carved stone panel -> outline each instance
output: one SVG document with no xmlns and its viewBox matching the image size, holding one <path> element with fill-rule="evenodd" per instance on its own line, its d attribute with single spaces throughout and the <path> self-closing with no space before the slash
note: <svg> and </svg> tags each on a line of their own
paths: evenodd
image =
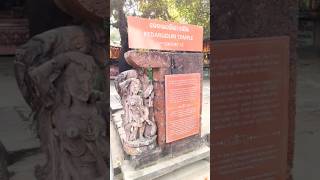
<svg viewBox="0 0 320 180">
<path fill-rule="evenodd" d="M 29 37 L 28 23 L 28 19 L 16 19 L 10 18 L 12 19 L 7 18 L 9 19 L 1 19 L 0 22 L 0 55 L 11 55 L 15 54 L 16 48 L 26 42 Z"/>
</svg>

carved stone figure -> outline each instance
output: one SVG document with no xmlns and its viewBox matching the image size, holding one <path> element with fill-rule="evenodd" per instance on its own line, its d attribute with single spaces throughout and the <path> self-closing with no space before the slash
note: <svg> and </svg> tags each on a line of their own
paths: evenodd
<svg viewBox="0 0 320 180">
<path fill-rule="evenodd" d="M 124 108 L 124 114 L 122 117 L 122 121 L 118 127 L 118 129 L 122 142 L 124 149 L 128 155 L 138 155 L 155 147 L 156 143 L 156 126 L 153 115 L 152 111 L 153 103 L 153 86 L 151 81 L 149 81 L 143 72 L 139 72 L 136 70 L 129 70 L 121 73 L 115 80 L 115 87 L 117 91 L 121 98 L 121 102 Z"/>
<path fill-rule="evenodd" d="M 16 78 L 20 89 L 26 101 L 31 107 L 34 114 L 33 118 L 37 128 L 42 150 L 47 156 L 46 165 L 36 167 L 36 176 L 38 180 L 85 180 L 106 179 L 109 173 L 108 166 L 109 149 L 107 141 L 109 133 L 107 123 L 109 116 L 107 111 L 109 106 L 106 98 L 108 93 L 105 81 L 107 81 L 105 63 L 107 56 L 106 46 L 107 42 L 106 33 L 103 27 L 103 21 L 107 16 L 108 1 L 102 0 L 53 0 L 55 4 L 72 18 L 72 22 L 83 25 L 60 27 L 34 36 L 28 42 L 17 49 L 15 67 Z"/>
<path fill-rule="evenodd" d="M 41 142 L 41 147 L 47 156 L 47 163 L 42 167 L 39 166 L 36 171 L 37 180 L 79 180 L 98 179 L 106 178 L 108 172 L 107 165 L 109 150 L 107 143 L 106 130 L 106 117 L 99 106 L 100 102 L 105 101 L 104 92 L 100 91 L 94 87 L 99 78 L 99 72 L 106 72 L 99 69 L 102 61 L 97 55 L 104 54 L 100 50 L 98 43 L 94 41 L 95 33 L 87 27 L 75 26 L 57 28 L 34 37 L 24 45 L 17 50 L 15 65 L 16 75 L 19 86 L 23 94 L 35 113 L 34 118 L 38 126 L 38 131 Z"/>
</svg>

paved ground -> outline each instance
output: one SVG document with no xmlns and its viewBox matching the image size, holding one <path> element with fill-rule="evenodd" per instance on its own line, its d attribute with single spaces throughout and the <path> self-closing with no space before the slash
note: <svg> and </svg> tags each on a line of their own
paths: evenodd
<svg viewBox="0 0 320 180">
<path fill-rule="evenodd" d="M 295 180 L 320 180 L 320 141 L 320 123 L 319 119 L 320 115 L 320 53 L 308 52 L 306 53 L 300 53 L 300 58 L 298 63 L 297 104 L 296 133 L 295 158 L 295 166 L 293 172 Z M 12 68 L 12 58 L 4 57 L 0 57 L 0 139 L 10 151 L 19 151 L 31 148 L 38 147 L 38 141 L 32 134 L 29 128 L 29 123 L 24 119 L 30 111 L 28 107 L 21 96 L 16 84 Z M 9 167 L 10 170 L 16 174 L 12 179 L 17 180 L 34 180 L 32 175 L 35 164 L 43 162 L 43 154 L 35 154 L 24 158 Z M 192 171 L 201 165 L 192 165 L 187 167 L 183 173 L 195 174 L 198 170 Z M 208 162 L 206 162 L 200 169 L 208 168 Z M 171 179 L 179 176 L 172 174 Z"/>
<path fill-rule="evenodd" d="M 320 94 L 319 96 L 320 88 L 320 54 L 315 51 L 307 51 L 299 53 L 300 57 L 299 59 L 297 71 L 298 75 L 297 86 L 297 108 L 296 122 L 295 155 L 294 168 L 293 172 L 295 180 L 319 180 L 320 178 L 320 131 L 320 123 L 319 119 L 320 115 Z"/>
<path fill-rule="evenodd" d="M 19 161 L 13 164 L 9 167 L 9 171 L 13 172 L 14 176 L 10 179 L 15 180 L 33 180 L 34 178 L 33 173 L 34 165 L 42 162 L 43 158 L 41 154 L 34 155 L 33 153 L 29 153 L 28 150 L 34 149 L 39 147 L 39 142 L 31 128 L 31 121 L 27 120 L 30 113 L 30 109 L 24 100 L 18 88 L 16 81 L 14 77 L 13 66 L 13 57 L 0 57 L 0 141 L 2 141 L 7 150 L 11 153 L 17 154 L 16 157 L 19 156 Z M 26 157 L 23 157 L 27 154 L 30 154 Z"/>
<path fill-rule="evenodd" d="M 8 151 L 16 151 L 38 147 L 40 143 L 33 137 L 35 137 L 33 133 L 30 128 L 30 121 L 27 120 L 30 112 L 30 110 L 21 95 L 14 77 L 13 66 L 13 61 L 12 57 L 1 57 L 0 60 L 0 110 L 0 139 L 3 143 Z"/>
</svg>

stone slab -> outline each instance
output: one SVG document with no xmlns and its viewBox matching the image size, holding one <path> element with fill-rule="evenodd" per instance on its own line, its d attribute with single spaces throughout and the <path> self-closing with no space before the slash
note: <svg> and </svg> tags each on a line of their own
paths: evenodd
<svg viewBox="0 0 320 180">
<path fill-rule="evenodd" d="M 135 170 L 130 164 L 128 161 L 124 161 L 121 167 L 121 168 L 123 175 L 123 179 L 126 180 L 150 180 L 155 179 L 164 175 L 172 172 L 178 169 L 191 164 L 198 161 L 208 158 L 210 155 L 210 148 L 206 146 L 202 146 L 202 147 L 194 151 L 172 158 L 166 158 L 158 160 L 156 164 L 153 165 L 139 170 Z"/>
<path fill-rule="evenodd" d="M 113 122 L 115 119 L 121 119 L 121 113 L 123 113 L 123 111 L 117 111 L 113 113 L 112 116 L 110 123 L 110 150 L 112 158 L 112 163 L 113 169 L 116 169 L 120 167 L 124 160 L 124 153 L 122 149 L 122 146 L 121 141 L 115 126 Z"/>
<path fill-rule="evenodd" d="M 36 135 L 31 129 L 31 125 L 32 119 L 28 120 L 28 117 L 31 112 L 29 107 L 24 100 L 20 91 L 17 85 L 13 70 L 13 66 L 14 56 L 0 56 L 0 92 L 1 96 L 0 101 L 0 139 L 6 148 L 10 152 L 15 152 L 23 150 L 38 148 L 40 147 L 40 143 Z"/>
<path fill-rule="evenodd" d="M 289 126 L 288 149 L 287 157 L 288 161 L 288 179 L 292 179 L 291 174 L 293 165 L 294 149 L 295 141 L 294 143 L 295 133 L 295 118 L 296 104 L 295 100 L 296 92 L 296 77 L 297 73 L 296 72 L 297 56 L 296 51 L 297 43 L 298 19 L 299 5 L 297 0 L 290 0 L 284 1 L 274 0 L 246 1 L 235 1 L 215 0 L 211 2 L 210 9 L 211 15 L 210 13 L 211 27 L 210 36 L 211 40 L 220 40 L 235 39 L 257 37 L 290 36 L 290 63 L 289 72 L 290 76 L 289 91 L 289 109 L 288 113 L 289 119 Z M 212 84 L 214 81 L 212 77 Z M 212 70 L 211 75 L 213 72 L 213 68 Z"/>
<path fill-rule="evenodd" d="M 8 152 L 13 152 L 30 149 L 36 148 L 40 148 L 40 144 L 39 139 L 37 139 L 35 134 L 30 127 L 30 122 L 28 121 L 23 120 L 15 110 L 10 108 L 0 108 L 1 121 L 0 132 L 0 139 L 6 148 Z"/>
<path fill-rule="evenodd" d="M 155 179 L 156 180 L 209 180 L 210 178 L 210 161 L 206 160 L 201 160 L 176 170 L 170 173 Z"/>
<path fill-rule="evenodd" d="M 120 96 L 116 94 L 112 94 L 111 96 L 110 94 L 110 107 L 112 111 L 118 110 L 122 109 L 122 105 L 120 100 Z"/>
<path fill-rule="evenodd" d="M 215 53 L 215 61 L 212 63 L 215 68 L 214 74 L 213 101 L 213 118 L 212 125 L 214 133 L 212 135 L 212 143 L 214 147 L 213 156 L 213 178 L 218 179 L 286 179 L 287 173 L 288 127 L 289 129 L 288 110 L 289 70 L 289 37 L 273 37 L 271 38 L 261 38 L 220 41 L 214 41 Z"/>
</svg>

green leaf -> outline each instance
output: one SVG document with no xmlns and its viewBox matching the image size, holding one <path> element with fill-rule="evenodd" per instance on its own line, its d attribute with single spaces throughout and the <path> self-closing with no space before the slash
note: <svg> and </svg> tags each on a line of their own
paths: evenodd
<svg viewBox="0 0 320 180">
<path fill-rule="evenodd" d="M 153 69 L 151 68 L 147 68 L 147 75 L 149 80 L 152 81 L 153 81 Z"/>
</svg>

